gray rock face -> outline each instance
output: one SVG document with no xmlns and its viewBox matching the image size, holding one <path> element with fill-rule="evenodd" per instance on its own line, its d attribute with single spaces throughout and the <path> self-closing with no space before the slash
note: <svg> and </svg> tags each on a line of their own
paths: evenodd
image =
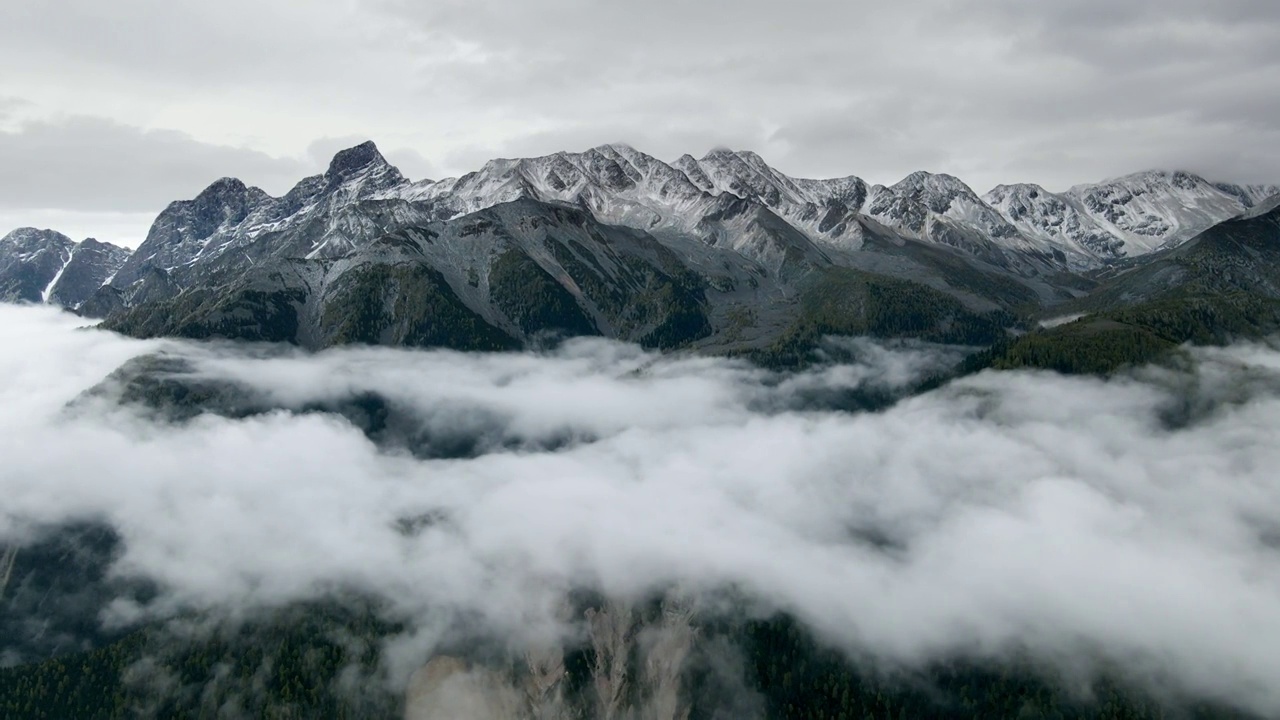
<svg viewBox="0 0 1280 720">
<path fill-rule="evenodd" d="M 1280 198 L 1274 198 L 1255 207 L 1250 213 L 1216 225 L 1176 248 L 1159 254 L 1150 261 L 1111 279 L 1086 299 L 1095 308 L 1121 307 L 1170 296 L 1176 293 L 1210 296 L 1240 296 L 1280 300 Z"/>
<path fill-rule="evenodd" d="M 108 284 L 100 287 L 77 308 L 77 313 L 87 318 L 102 319 L 107 317 L 113 313 L 123 311 L 128 308 L 124 293 Z"/>
<path fill-rule="evenodd" d="M 146 238 L 112 281 L 120 289 L 140 280 L 148 269 L 170 270 L 243 249 L 261 239 L 260 247 L 249 255 L 306 256 L 314 255 L 337 256 L 392 228 L 377 221 L 377 207 L 370 211 L 376 218 L 370 220 L 357 205 L 407 183 L 397 170 L 386 162 L 371 141 L 336 154 L 325 174 L 306 178 L 279 199 L 233 178 L 221 178 L 192 200 L 172 203 L 156 220 Z M 416 216 L 391 224 L 397 226 L 420 218 Z"/>
<path fill-rule="evenodd" d="M 999 185 L 984 197 L 991 206 L 1027 237 L 1038 239 L 1051 244 L 1056 243 L 1075 260 L 1077 265 L 1089 267 L 1092 263 L 1091 258 L 1111 259 L 1123 256 L 1124 240 L 1100 224 L 1068 197 L 1051 193 L 1037 184 Z"/>
<path fill-rule="evenodd" d="M 1140 256 L 1158 249 L 1176 246 L 1216 224 L 1241 214 L 1270 193 L 1270 186 L 1215 185 L 1192 173 L 1151 171 L 1133 174 L 1096 184 L 1076 186 L 1064 193 L 1052 193 L 1036 185 L 1000 185 L 983 198 L 1026 236 L 1061 246 L 1079 267 L 1095 266 L 1098 260 Z"/>
<path fill-rule="evenodd" d="M 34 228 L 19 228 L 0 239 L 0 301 L 38 303 L 45 302 L 54 283 L 72 258 L 75 243 L 66 236 L 51 230 L 41 230 Z"/>
<path fill-rule="evenodd" d="M 142 245 L 133 254 L 91 240 L 78 245 L 52 231 L 18 230 L 0 243 L 0 299 L 56 302 L 90 316 L 106 316 L 199 290 L 203 299 L 187 303 L 212 308 L 216 288 L 247 288 L 245 277 L 291 276 L 294 261 L 319 261 L 306 272 L 331 277 L 347 256 L 380 257 L 380 238 L 423 238 L 450 222 L 481 228 L 465 218 L 493 209 L 497 232 L 519 237 L 509 229 L 507 206 L 522 202 L 581 211 L 597 225 L 643 232 L 670 256 L 655 265 L 653 257 L 631 260 L 655 269 L 678 266 L 712 291 L 709 316 L 755 314 L 765 304 L 794 298 L 811 273 L 836 264 L 919 282 L 960 298 L 971 307 L 1008 307 L 1008 298 L 1029 293 L 1051 303 L 1091 281 L 1061 279 L 1111 262 L 1178 245 L 1206 228 L 1259 204 L 1276 187 L 1213 184 L 1188 173 L 1141 173 L 1056 194 L 1034 185 L 1001 185 L 982 198 L 954 176 L 917 172 L 890 186 L 871 186 L 855 176 L 822 180 L 789 177 L 752 152 L 716 149 L 697 159 L 687 154 L 670 164 L 621 143 L 533 158 L 497 159 L 460 178 L 411 182 L 385 161 L 372 142 L 338 152 L 324 173 L 304 179 L 278 199 L 230 177 L 216 181 L 194 199 L 172 203 L 156 220 Z M 495 257 L 480 258 L 506 242 L 477 230 L 484 243 L 462 238 L 439 243 L 420 242 L 424 260 L 467 308 L 509 337 L 522 338 L 542 320 L 512 298 L 477 297 L 477 288 L 486 286 Z M 564 323 L 613 335 L 620 318 L 610 317 L 558 260 L 545 258 L 550 245 L 519 250 L 561 289 L 524 274 L 515 256 L 503 267 L 551 293 L 539 313 L 568 308 L 565 291 L 586 315 Z M 621 279 L 606 266 L 603 275 L 621 297 L 646 291 Z M 973 291 L 983 287 L 1002 287 L 1000 300 Z"/>
<path fill-rule="evenodd" d="M 132 334 L 235 337 L 292 342 L 313 348 L 351 342 L 491 349 L 510 347 L 541 331 L 562 330 L 577 334 L 604 334 L 662 348 L 700 337 L 711 331 L 703 277 L 691 271 L 678 255 L 645 233 L 600 224 L 586 211 L 523 200 L 458 218 L 392 233 L 342 258 L 281 259 L 252 263 L 233 253 L 207 268 L 189 267 L 168 273 L 154 269 L 123 298 L 133 308 L 109 319 L 107 326 Z"/>
<path fill-rule="evenodd" d="M 1244 206 L 1252 208 L 1275 196 L 1280 195 L 1280 185 L 1257 184 L 1245 185 L 1226 183 L 1215 183 L 1213 187 L 1239 199 Z"/>
<path fill-rule="evenodd" d="M 173 202 L 157 217 L 144 241 L 121 269 L 116 279 L 118 285 L 127 286 L 140 278 L 148 267 L 166 269 L 194 261 L 216 244 L 220 234 L 240 225 L 252 212 L 271 200 L 266 193 L 257 188 L 249 188 L 235 178 L 222 178 L 208 187 L 193 200 Z"/>
<path fill-rule="evenodd" d="M 70 260 L 63 269 L 57 282 L 51 286 L 47 301 L 72 309 L 77 308 L 90 298 L 97 290 L 117 273 L 131 253 L 126 249 L 90 238 L 77 245 L 72 252 Z"/>
<path fill-rule="evenodd" d="M 578 620 L 584 625 L 592 660 L 585 677 L 572 684 L 564 661 L 571 647 L 540 647 L 509 663 L 489 665 L 472 662 L 458 656 L 438 655 L 413 674 L 405 694 L 405 720 L 426 720 L 430 718 L 482 718 L 494 720 L 561 720 L 586 717 L 604 720 L 686 720 L 690 714 L 688 662 L 700 639 L 693 612 L 677 599 L 663 599 L 658 618 L 645 618 L 638 609 L 624 602 L 608 601 L 601 607 L 587 609 Z"/>
<path fill-rule="evenodd" d="M 4 592 L 12 575 L 18 552 L 16 547 L 6 546 L 0 553 L 0 600 L 4 600 Z"/>
<path fill-rule="evenodd" d="M 521 693 L 512 680 L 493 670 L 482 668 L 472 668 L 462 659 L 446 656 L 441 656 L 432 659 L 413 676 L 406 694 L 404 720 L 482 719 L 489 720 L 519 720 L 530 716 L 523 712 Z"/>
<path fill-rule="evenodd" d="M 1242 213 L 1247 208 L 1240 198 L 1224 192 L 1199 176 L 1184 172 L 1166 172 L 1152 171 L 1134 174 L 1097 184 L 1077 186 L 1064 193 L 1100 225 L 1122 240 L 1125 255 L 1134 256 L 1183 242 L 1214 225 Z"/>
<path fill-rule="evenodd" d="M 56 231 L 21 228 L 0 239 L 0 299 L 13 302 L 54 303 L 73 310 L 89 298 L 122 266 L 129 254 L 129 250 L 89 238 L 78 244 Z"/>
</svg>

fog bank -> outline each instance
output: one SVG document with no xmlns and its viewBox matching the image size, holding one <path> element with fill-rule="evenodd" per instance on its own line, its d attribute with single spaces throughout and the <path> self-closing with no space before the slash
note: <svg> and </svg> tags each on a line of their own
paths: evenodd
<svg viewBox="0 0 1280 720">
<path fill-rule="evenodd" d="M 118 530 L 126 549 L 114 572 L 154 580 L 163 592 L 145 607 L 118 601 L 103 620 L 112 622 L 191 609 L 237 612 L 319 598 L 342 588 L 374 594 L 418 629 L 396 653 L 417 664 L 459 623 L 518 645 L 561 632 L 556 612 L 566 591 L 579 587 L 633 600 L 674 587 L 708 602 L 730 587 L 766 608 L 792 613 L 832 644 L 856 656 L 909 667 L 948 657 L 1000 658 L 1022 653 L 1068 666 L 1087 657 L 1111 661 L 1177 692 L 1225 700 L 1268 715 L 1280 709 L 1280 442 L 1280 351 L 1262 344 L 1194 351 L 1194 371 L 1147 370 L 1107 381 L 1039 373 L 982 373 L 875 412 L 840 412 L 829 399 L 856 393 L 888 394 L 944 369 L 963 354 L 955 349 L 834 340 L 832 364 L 787 377 L 721 359 L 662 356 L 612 342 L 585 339 L 542 354 L 471 355 L 440 351 L 345 349 L 314 354 L 168 341 L 136 341 L 77 327 L 81 320 L 41 308 L 0 307 L 0 543 L 17 547 L 48 527 L 75 520 L 102 520 Z M 179 378 L 232 388 L 258 408 L 242 417 L 209 415 L 171 422 L 110 392 L 84 395 L 127 360 L 157 353 L 180 362 Z M 407 445 L 380 445 L 344 416 L 314 410 L 345 399 L 379 397 L 422 439 L 468 438 L 467 453 L 423 455 Z"/>
</svg>

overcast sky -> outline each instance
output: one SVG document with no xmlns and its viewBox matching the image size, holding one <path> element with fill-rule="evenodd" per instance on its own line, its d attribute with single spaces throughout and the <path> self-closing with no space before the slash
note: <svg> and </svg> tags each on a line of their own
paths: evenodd
<svg viewBox="0 0 1280 720">
<path fill-rule="evenodd" d="M 1280 182 L 1280 2 L 1268 0 L 1060 0 L 1051 4 L 1018 0 L 788 0 L 648 0 L 642 3 L 618 0 L 190 0 L 4 0 L 0 13 L 0 226 L 47 225 L 68 233 L 137 244 L 153 216 L 171 200 L 191 197 L 216 177 L 232 174 L 278 195 L 303 176 L 322 170 L 334 150 L 370 138 L 412 179 L 461 174 L 496 156 L 524 156 L 623 141 L 667 160 L 719 146 L 754 150 L 789 175 L 855 175 L 888 184 L 917 169 L 958 174 L 981 193 L 1000 182 L 1035 181 L 1054 189 L 1152 167 L 1182 168 L 1242 182 Z"/>
</svg>

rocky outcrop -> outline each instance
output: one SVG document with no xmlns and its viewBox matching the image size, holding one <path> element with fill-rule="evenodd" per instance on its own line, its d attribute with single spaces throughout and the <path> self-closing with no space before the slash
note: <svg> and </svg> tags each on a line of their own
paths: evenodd
<svg viewBox="0 0 1280 720">
<path fill-rule="evenodd" d="M 582 647 L 569 645 L 532 649 L 505 665 L 475 663 L 455 655 L 437 655 L 412 676 L 405 695 L 405 720 L 448 718 L 456 720 L 568 720 L 573 717 L 606 720 L 687 720 L 690 707 L 687 684 L 690 654 L 695 650 L 698 634 L 691 605 L 670 596 L 661 602 L 658 610 L 647 613 L 626 601 L 610 600 L 584 610 L 577 618 L 587 643 Z M 566 664 L 568 654 L 585 652 L 588 660 L 575 677 Z"/>
<path fill-rule="evenodd" d="M 509 677 L 490 669 L 470 666 L 466 661 L 456 657 L 440 656 L 433 659 L 412 676 L 406 695 L 404 720 L 515 720 L 526 717 L 521 694 Z"/>
<path fill-rule="evenodd" d="M 16 560 L 18 551 L 16 547 L 8 546 L 0 554 L 0 600 L 4 599 L 4 592 L 10 579 Z"/>
</svg>

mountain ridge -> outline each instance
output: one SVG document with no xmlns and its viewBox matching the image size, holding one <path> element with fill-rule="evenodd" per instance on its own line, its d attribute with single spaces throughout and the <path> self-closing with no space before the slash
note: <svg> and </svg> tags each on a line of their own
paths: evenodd
<svg viewBox="0 0 1280 720">
<path fill-rule="evenodd" d="M 1264 204 L 1270 187 L 1216 184 L 1184 171 L 1144 171 L 1055 193 L 1033 184 L 1000 185 L 981 196 L 955 175 L 917 171 L 890 185 L 872 185 L 854 175 L 828 179 L 791 178 L 754 152 L 716 148 L 697 159 L 687 153 L 670 164 L 621 142 L 530 158 L 497 158 L 458 178 L 409 181 L 368 141 L 337 152 L 323 173 L 304 178 L 278 198 L 234 178 L 218 178 L 194 198 L 167 205 L 135 252 L 109 251 L 94 265 L 92 244 L 82 254 L 92 273 L 73 266 L 71 241 L 55 234 L 20 234 L 0 249 L 10 279 L 6 299 L 61 304 L 133 334 L 220 335 L 279 340 L 317 347 L 337 342 L 443 343 L 476 348 L 526 343 L 543 330 L 606 335 L 667 348 L 689 344 L 732 351 L 764 349 L 798 332 L 813 294 L 830 284 L 910 295 L 932 313 L 947 305 L 931 292 L 957 299 L 968 313 L 1004 313 L 1008 324 L 1077 302 L 1117 269 L 1154 262 L 1208 230 Z M 460 335 L 426 330 L 426 309 L 406 299 L 405 288 L 414 288 L 467 330 Z M 334 329 L 332 302 L 351 309 L 352 296 L 329 292 L 345 283 L 363 293 L 360 328 Z M 77 291 L 54 292 L 64 269 L 76 279 Z M 394 314 L 412 310 L 420 328 L 395 323 Z M 505 289 L 492 276 L 529 286 Z M 682 326 L 659 332 L 665 317 Z"/>
<path fill-rule="evenodd" d="M 78 244 L 58 231 L 23 226 L 0 238 L 0 300 L 14 302 L 53 303 L 73 308 L 77 307 L 114 276 L 130 254 L 127 249 L 88 238 Z"/>
</svg>

